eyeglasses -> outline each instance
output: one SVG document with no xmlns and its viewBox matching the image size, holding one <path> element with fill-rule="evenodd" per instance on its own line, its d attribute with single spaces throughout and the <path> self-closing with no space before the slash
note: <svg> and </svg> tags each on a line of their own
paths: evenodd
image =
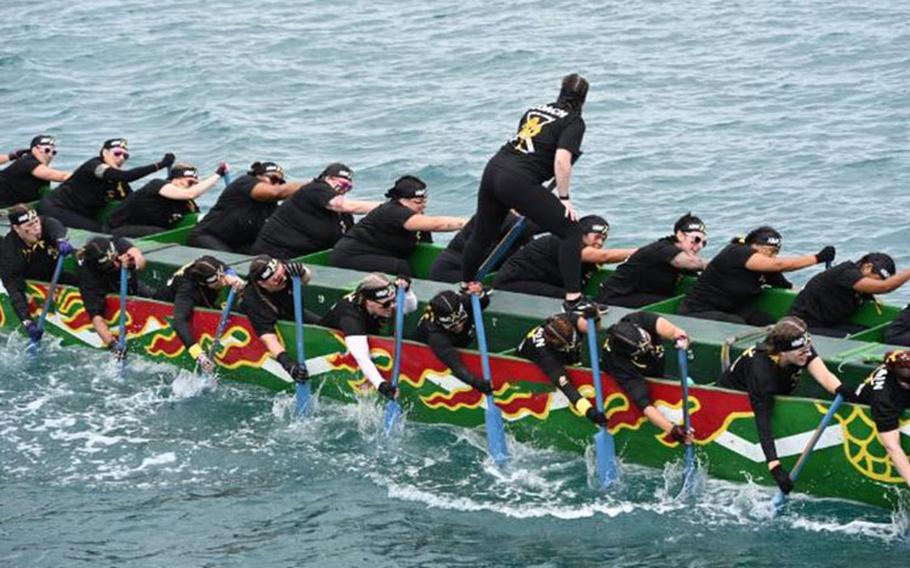
<svg viewBox="0 0 910 568">
<path fill-rule="evenodd" d="M 690 234 L 690 238 L 693 244 L 697 245 L 702 244 L 707 247 L 708 242 L 707 237 L 702 237 L 697 235 L 691 236 Z"/>
<path fill-rule="evenodd" d="M 280 185 L 285 183 L 285 179 L 278 177 L 268 176 L 269 182 L 274 185 Z"/>
<path fill-rule="evenodd" d="M 41 146 L 42 150 L 47 154 L 54 156 L 57 154 L 57 149 L 53 146 Z"/>
<path fill-rule="evenodd" d="M 116 150 L 112 150 L 113 157 L 114 156 L 118 158 L 123 157 L 124 161 L 128 160 L 130 156 L 131 155 L 127 152 L 119 149 L 114 149 Z"/>
<path fill-rule="evenodd" d="M 344 192 L 348 191 L 352 188 L 353 184 L 349 181 L 345 180 L 339 180 L 337 183 L 337 191 L 341 191 Z"/>
</svg>

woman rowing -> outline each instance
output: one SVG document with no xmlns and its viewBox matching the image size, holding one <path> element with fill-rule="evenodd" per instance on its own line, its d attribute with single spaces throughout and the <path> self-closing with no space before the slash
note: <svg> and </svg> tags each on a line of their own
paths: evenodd
<svg viewBox="0 0 910 568">
<path fill-rule="evenodd" d="M 689 340 L 686 332 L 665 318 L 649 312 L 635 312 L 625 316 L 609 328 L 600 355 L 603 370 L 614 378 L 617 384 L 650 422 L 672 440 L 679 443 L 692 444 L 692 431 L 686 432 L 682 426 L 673 423 L 652 404 L 645 377 L 662 377 L 664 373 L 664 350 L 660 340 L 671 341 L 677 349 L 687 349 Z"/>
<path fill-rule="evenodd" d="M 289 197 L 299 190 L 303 184 L 299 182 L 286 182 L 283 168 L 273 162 L 254 162 L 246 173 L 235 180 L 221 193 L 215 205 L 189 235 L 188 244 L 197 247 L 229 252 L 248 253 L 264 223 L 277 208 L 278 202 Z"/>
<path fill-rule="evenodd" d="M 678 314 L 692 317 L 759 326 L 770 325 L 774 320 L 769 314 L 751 306 L 766 286 L 789 289 L 793 285 L 784 277 L 783 273 L 834 260 L 835 252 L 834 246 L 826 246 L 818 254 L 789 257 L 778 257 L 783 242 L 780 233 L 767 225 L 752 230 L 745 238 L 736 238 L 712 259 L 687 297 L 682 301 Z"/>
<path fill-rule="evenodd" d="M 691 213 L 687 213 L 675 222 L 672 235 L 660 239 L 646 246 L 640 248 L 623 263 L 618 266 L 615 272 L 602 283 L 598 297 L 599 302 L 606 304 L 632 308 L 637 308 L 664 300 L 672 296 L 679 281 L 683 274 L 703 270 L 708 262 L 697 255 L 707 244 L 706 228 L 703 222 Z"/>
<path fill-rule="evenodd" d="M 568 377 L 565 367 L 581 364 L 581 338 L 587 331 L 587 317 L 594 318 L 598 325 L 600 321 L 599 311 L 593 305 L 585 309 L 588 313 L 580 314 L 573 313 L 569 314 L 561 313 L 550 317 L 542 323 L 529 331 L 518 347 L 517 351 L 518 355 L 533 362 L 565 396 L 576 413 L 596 424 L 607 425 L 607 419 L 603 412 L 599 411 L 581 394 Z"/>
<path fill-rule="evenodd" d="M 876 302 L 874 295 L 892 292 L 910 279 L 910 268 L 897 274 L 894 261 L 889 255 L 882 253 L 868 253 L 857 261 L 846 261 L 814 276 L 799 293 L 790 308 L 789 314 L 805 320 L 812 334 L 836 337 L 843 337 L 866 330 L 866 326 L 849 321 L 864 302 Z"/>
<path fill-rule="evenodd" d="M 106 320 L 107 314 L 106 294 L 118 293 L 120 289 L 120 268 L 125 265 L 128 269 L 127 294 L 154 298 L 154 290 L 138 279 L 136 271 L 144 269 L 146 263 L 141 251 L 125 238 L 93 237 L 77 252 L 79 288 L 85 310 L 103 346 L 107 347 L 118 360 L 124 358 L 126 353 L 121 350 L 116 337 L 111 332 Z"/>
<path fill-rule="evenodd" d="M 467 221 L 461 217 L 432 216 L 424 215 L 427 205 L 427 185 L 415 176 L 406 175 L 396 180 L 394 186 L 386 192 L 387 201 L 371 211 L 353 227 L 337 242 L 330 255 L 332 266 L 364 271 L 380 271 L 410 276 L 412 272 L 407 259 L 421 242 L 432 243 L 432 232 L 458 231 Z"/>
<path fill-rule="evenodd" d="M 200 182 L 198 169 L 189 164 L 176 164 L 171 168 L 166 180 L 158 179 L 152 180 L 136 191 L 131 193 L 117 209 L 109 216 L 108 225 L 115 236 L 134 237 L 141 237 L 169 230 L 182 220 L 185 216 L 200 211 L 195 200 L 213 187 L 228 172 L 228 165 L 222 162 L 213 174 Z"/>
<path fill-rule="evenodd" d="M 396 286 L 404 286 L 406 290 L 403 312 L 407 314 L 416 310 L 418 303 L 417 297 L 410 287 L 410 282 L 407 278 L 399 277 L 394 284 L 382 274 L 372 273 L 364 277 L 354 291 L 337 301 L 321 320 L 320 325 L 337 329 L 344 333 L 346 347 L 356 361 L 364 377 L 386 398 L 393 399 L 397 394 L 396 389 L 382 377 L 372 360 L 367 336 L 379 333 L 386 322 L 395 312 Z"/>
<path fill-rule="evenodd" d="M 40 340 L 42 333 L 37 324 L 32 318 L 26 296 L 26 279 L 51 281 L 59 256 L 71 253 L 73 249 L 66 239 L 66 228 L 55 219 L 38 215 L 33 209 L 21 204 L 10 209 L 8 215 L 11 229 L 0 244 L 0 278 L 15 312 L 31 340 L 35 342 Z M 61 276 L 61 282 L 76 283 L 66 273 Z"/>
<path fill-rule="evenodd" d="M 295 320 L 293 289 L 290 279 L 295 276 L 300 277 L 302 284 L 307 284 L 311 278 L 311 270 L 301 263 L 288 262 L 261 254 L 252 260 L 249 270 L 249 285 L 244 293 L 241 309 L 247 316 L 253 329 L 268 351 L 294 381 L 305 382 L 309 377 L 305 366 L 293 360 L 287 352 L 278 337 L 276 327 L 279 320 Z M 303 315 L 305 323 L 318 323 L 319 317 L 306 310 Z"/>
<path fill-rule="evenodd" d="M 871 406 L 871 415 L 876 427 L 878 439 L 888 454 L 893 465 L 906 484 L 910 487 L 910 461 L 901 444 L 901 432 L 900 428 L 903 415 L 910 407 L 910 351 L 901 350 L 887 353 L 882 365 L 875 370 L 860 388 L 858 394 L 860 401 Z"/>
<path fill-rule="evenodd" d="M 20 149 L 0 157 L 5 159 L 1 163 L 11 160 L 12 164 L 0 172 L 0 207 L 6 207 L 16 204 L 36 201 L 41 198 L 41 190 L 49 185 L 49 182 L 64 182 L 73 174 L 69 172 L 54 169 L 49 166 L 57 154 L 56 138 L 48 135 L 37 135 L 31 141 L 29 149 Z"/>
<path fill-rule="evenodd" d="M 475 327 L 470 294 L 479 296 L 481 309 L 485 309 L 489 303 L 489 298 L 482 286 L 478 283 L 473 283 L 460 293 L 449 290 L 438 293 L 429 302 L 419 322 L 413 337 L 414 340 L 428 344 L 438 359 L 449 368 L 456 377 L 466 384 L 484 394 L 492 394 L 492 386 L 484 379 L 473 374 L 461 360 L 457 349 L 466 348 L 474 341 Z"/>
<path fill-rule="evenodd" d="M 128 170 L 121 169 L 130 157 L 127 140 L 123 138 L 105 140 L 98 156 L 85 162 L 74 171 L 71 177 L 42 199 L 38 207 L 40 213 L 52 216 L 62 222 L 65 226 L 99 232 L 103 229 L 102 223 L 95 219 L 110 201 L 124 199 L 132 192 L 129 183 L 172 165 L 175 158 L 173 153 L 166 153 L 160 161 Z"/>
<path fill-rule="evenodd" d="M 580 148 L 585 131 L 585 123 L 581 115 L 589 86 L 587 80 L 576 73 L 563 77 L 560 93 L 556 102 L 533 107 L 525 112 L 520 121 L 518 132 L 488 162 L 483 173 L 477 197 L 476 225 L 464 252 L 463 281 L 475 281 L 486 254 L 498 235 L 503 221 L 510 209 L 516 210 L 547 232 L 554 234 L 561 240 L 558 255 L 561 278 L 564 288 L 564 309 L 582 311 L 592 302 L 584 300 L 581 291 L 581 265 L 582 235 L 569 194 L 573 160 L 581 153 Z M 540 184 L 551 178 L 555 179 L 558 198 Z"/>
<path fill-rule="evenodd" d="M 223 288 L 229 286 L 238 291 L 243 290 L 245 283 L 234 271 L 217 258 L 205 255 L 183 266 L 174 273 L 165 286 L 157 292 L 154 299 L 173 303 L 173 319 L 172 326 L 191 356 L 204 371 L 211 372 L 214 368 L 214 362 L 202 349 L 200 342 L 194 340 L 191 323 L 196 306 L 211 309 L 219 309 L 217 301 Z"/>
<path fill-rule="evenodd" d="M 759 343 L 743 352 L 729 369 L 724 372 L 719 381 L 719 386 L 748 393 L 750 404 L 753 410 L 760 443 L 771 475 L 785 495 L 794 488 L 789 474 L 781 465 L 776 449 L 772 426 L 772 418 L 776 395 L 789 395 L 794 391 L 804 368 L 829 393 L 840 394 L 849 402 L 856 402 L 857 398 L 828 368 L 812 347 L 811 337 L 804 321 L 792 316 L 785 316 L 773 327 L 763 342 Z"/>
<path fill-rule="evenodd" d="M 560 298 L 564 295 L 565 285 L 559 265 L 559 258 L 562 240 L 554 235 L 544 235 L 534 240 L 512 256 L 496 274 L 493 281 L 493 286 L 498 289 L 516 292 Z M 598 270 L 601 264 L 615 263 L 626 260 L 636 249 L 603 249 L 609 230 L 609 225 L 605 219 L 596 215 L 588 215 L 577 221 L 581 232 L 580 240 L 583 246 L 581 253 L 580 277 L 579 281 L 583 287 Z"/>
<path fill-rule="evenodd" d="M 251 249 L 253 254 L 267 254 L 281 258 L 289 259 L 332 248 L 342 235 L 354 225 L 353 214 L 366 214 L 379 206 L 380 202 L 352 200 L 346 196 L 353 188 L 353 171 L 344 164 L 332 163 L 313 181 L 305 185 L 283 202 L 267 220 Z"/>
</svg>

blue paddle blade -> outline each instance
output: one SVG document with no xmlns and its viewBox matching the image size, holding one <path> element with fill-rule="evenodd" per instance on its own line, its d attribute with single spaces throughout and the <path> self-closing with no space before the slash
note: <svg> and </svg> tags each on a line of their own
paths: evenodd
<svg viewBox="0 0 910 568">
<path fill-rule="evenodd" d="M 310 387 L 308 383 L 296 383 L 295 395 L 296 403 L 295 411 L 297 417 L 306 416 L 310 410 L 311 394 Z"/>
<path fill-rule="evenodd" d="M 387 403 L 384 419 L 384 431 L 387 435 L 400 426 L 402 415 L 401 408 L 397 401 L 392 400 Z"/>
<path fill-rule="evenodd" d="M 508 460 L 509 457 L 504 430 L 504 425 L 502 415 L 500 409 L 496 406 L 492 395 L 487 395 L 487 403 L 485 411 L 485 417 L 488 447 L 489 452 L 495 463 L 500 466 L 504 465 Z"/>
<path fill-rule="evenodd" d="M 772 503 L 775 509 L 779 509 L 786 503 L 787 499 L 786 495 L 779 489 L 778 489 L 773 499 L 772 498 Z"/>
<path fill-rule="evenodd" d="M 602 426 L 594 438 L 595 445 L 596 467 L 595 471 L 602 488 L 606 488 L 612 485 L 618 479 L 618 472 L 616 468 L 616 463 L 614 441 Z"/>
</svg>

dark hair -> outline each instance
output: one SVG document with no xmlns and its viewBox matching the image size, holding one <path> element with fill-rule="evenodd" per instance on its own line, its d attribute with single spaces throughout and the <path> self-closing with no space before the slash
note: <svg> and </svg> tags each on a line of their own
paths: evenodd
<svg viewBox="0 0 910 568">
<path fill-rule="evenodd" d="M 865 254 L 857 263 L 861 266 L 868 263 L 872 265 L 874 271 L 884 278 L 892 277 L 896 272 L 896 266 L 892 257 L 888 254 L 877 252 Z"/>
<path fill-rule="evenodd" d="M 765 342 L 772 353 L 779 353 L 790 350 L 794 340 L 808 336 L 808 330 L 807 325 L 801 318 L 794 316 L 785 316 L 772 327 L 765 339 Z"/>
<path fill-rule="evenodd" d="M 560 93 L 557 102 L 568 106 L 576 111 L 580 111 L 585 101 L 589 86 L 588 80 L 576 73 L 572 73 L 563 77 Z"/>
<path fill-rule="evenodd" d="M 706 232 L 706 227 L 703 221 L 699 217 L 695 216 L 689 211 L 678 219 L 675 223 L 673 229 L 674 234 L 679 231 L 686 232 L 695 231 Z"/>
<path fill-rule="evenodd" d="M 745 238 L 736 237 L 730 241 L 733 243 L 779 246 L 782 241 L 782 237 L 780 233 L 772 227 L 765 225 L 752 230 L 747 234 Z"/>
</svg>

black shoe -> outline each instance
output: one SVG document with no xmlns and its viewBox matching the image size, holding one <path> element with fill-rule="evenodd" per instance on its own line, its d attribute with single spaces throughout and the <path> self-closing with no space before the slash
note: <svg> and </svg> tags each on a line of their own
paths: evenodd
<svg viewBox="0 0 910 568">
<path fill-rule="evenodd" d="M 583 318 L 599 320 L 608 310 L 608 306 L 596 303 L 582 296 L 577 299 L 572 301 L 567 300 L 563 302 L 563 308 L 566 314 L 571 315 L 576 315 Z"/>
</svg>

